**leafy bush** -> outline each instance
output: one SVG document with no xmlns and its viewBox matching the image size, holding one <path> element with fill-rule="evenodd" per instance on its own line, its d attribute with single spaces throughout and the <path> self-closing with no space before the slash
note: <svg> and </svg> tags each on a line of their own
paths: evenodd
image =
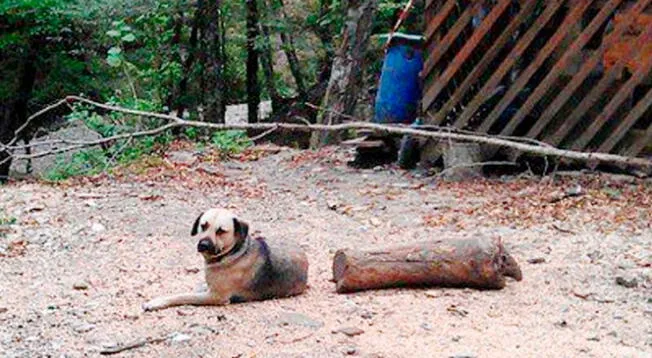
<svg viewBox="0 0 652 358">
<path fill-rule="evenodd" d="M 245 131 L 233 130 L 228 130 L 226 131 L 218 131 L 214 132 L 211 138 L 211 143 L 221 152 L 226 155 L 235 154 L 241 152 L 253 144 L 247 135 Z"/>
</svg>

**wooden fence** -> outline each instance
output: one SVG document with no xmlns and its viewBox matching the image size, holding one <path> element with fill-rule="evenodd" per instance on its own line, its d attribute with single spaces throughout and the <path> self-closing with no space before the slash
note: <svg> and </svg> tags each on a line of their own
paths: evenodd
<svg viewBox="0 0 652 358">
<path fill-rule="evenodd" d="M 451 126 L 485 133 L 535 138 L 561 148 L 615 153 L 630 156 L 652 156 L 652 0 L 492 0 L 426 0 L 426 59 L 422 73 L 424 83 L 422 104 L 427 124 Z"/>
</svg>

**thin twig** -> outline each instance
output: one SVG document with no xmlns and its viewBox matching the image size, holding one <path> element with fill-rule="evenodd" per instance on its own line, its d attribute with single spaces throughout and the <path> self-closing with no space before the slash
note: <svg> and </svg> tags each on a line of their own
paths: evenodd
<svg viewBox="0 0 652 358">
<path fill-rule="evenodd" d="M 170 123 L 154 129 L 122 134 L 85 142 L 56 150 L 28 155 L 13 155 L 13 158 L 19 159 L 36 158 L 56 154 L 126 138 L 135 137 L 152 136 L 177 127 L 188 126 L 218 130 L 278 129 L 309 132 L 316 131 L 342 131 L 354 129 L 359 130 L 363 129 L 386 135 L 408 135 L 439 139 L 447 139 L 459 141 L 469 141 L 488 145 L 507 147 L 544 156 L 559 157 L 587 162 L 592 161 L 623 164 L 644 169 L 652 169 L 652 160 L 605 153 L 582 152 L 522 143 L 483 135 L 448 132 L 436 132 L 402 126 L 394 126 L 364 122 L 353 122 L 330 125 L 318 124 L 272 123 L 252 123 L 222 124 L 185 120 L 174 116 L 157 113 L 134 110 L 100 103 L 76 96 L 70 96 L 59 102 L 59 106 L 68 101 L 75 101 L 93 105 L 100 108 L 139 116 L 156 118 L 165 120 Z M 38 113 L 42 114 L 48 111 L 43 110 Z M 49 106 L 50 110 L 57 106 Z M 35 118 L 34 114 L 29 118 Z"/>
<path fill-rule="evenodd" d="M 355 117 L 338 111 L 320 106 L 318 106 L 308 102 L 306 102 L 305 105 L 310 108 L 320 111 L 331 113 L 341 117 L 344 118 L 356 121 L 360 120 L 359 119 Z"/>
<path fill-rule="evenodd" d="M 151 338 L 141 339 L 120 345 L 113 346 L 102 349 L 99 353 L 102 355 L 110 355 L 120 353 L 125 351 L 142 347 L 149 344 L 156 344 L 165 341 L 169 337 L 165 337 Z"/>
<path fill-rule="evenodd" d="M 248 140 L 252 142 L 255 142 L 259 140 L 276 131 L 278 129 L 276 128 L 272 128 L 258 135 L 247 139 Z"/>
</svg>

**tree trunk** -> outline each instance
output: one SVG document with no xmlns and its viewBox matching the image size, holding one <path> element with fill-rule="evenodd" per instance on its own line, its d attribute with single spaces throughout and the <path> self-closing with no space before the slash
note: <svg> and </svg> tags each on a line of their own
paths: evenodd
<svg viewBox="0 0 652 358">
<path fill-rule="evenodd" d="M 203 51 L 206 57 L 204 65 L 204 75 L 206 75 L 206 86 L 205 99 L 206 109 L 205 116 L 208 122 L 220 123 L 224 123 L 225 119 L 225 109 L 223 71 L 224 65 L 222 55 L 222 45 L 223 41 L 221 27 L 220 25 L 223 20 L 220 11 L 220 1 L 210 1 L 207 7 L 205 32 L 202 36 L 204 40 L 203 47 Z"/>
<path fill-rule="evenodd" d="M 336 252 L 333 263 L 333 275 L 338 293 L 343 293 L 371 289 L 411 286 L 446 286 L 497 289 L 503 288 L 506 284 L 505 277 L 512 277 L 519 281 L 523 278 L 518 265 L 499 240 L 481 237 L 457 240 L 439 240 L 410 245 L 384 248 L 371 251 L 341 250 Z"/>
<path fill-rule="evenodd" d="M 188 93 L 188 84 L 196 58 L 197 58 L 199 49 L 198 46 L 199 33 L 201 30 L 206 15 L 205 10 L 204 0 L 198 0 L 197 3 L 190 37 L 188 45 L 188 54 L 183 64 L 183 74 L 178 86 L 178 89 L 174 91 L 173 107 L 177 117 L 181 117 L 188 105 L 187 101 Z"/>
<path fill-rule="evenodd" d="M 180 48 L 182 35 L 184 26 L 185 16 L 183 10 L 179 9 L 177 14 L 174 18 L 174 34 L 170 42 L 171 49 L 172 55 L 172 61 L 177 61 L 181 64 L 183 61 Z M 178 88 L 177 84 L 171 81 L 168 95 L 165 103 L 168 109 L 170 110 L 174 109 L 175 101 L 178 95 Z"/>
<path fill-rule="evenodd" d="M 320 113 L 317 119 L 317 123 L 330 125 L 342 122 L 342 115 L 352 115 L 353 113 L 362 82 L 362 66 L 372 28 L 372 21 L 377 8 L 377 2 L 372 0 L 349 0 L 346 7 L 347 11 L 346 21 L 342 36 L 342 43 L 333 62 L 328 88 L 322 102 L 322 107 L 328 110 Z M 339 136 L 333 132 L 314 132 L 311 138 L 311 147 L 315 148 L 339 141 Z"/>
<path fill-rule="evenodd" d="M 300 97 L 305 97 L 306 93 L 305 81 L 301 69 L 300 63 L 296 51 L 293 38 L 286 30 L 280 32 L 281 40 L 283 44 L 282 48 L 288 60 L 290 70 L 295 80 L 297 86 L 297 90 Z M 288 17 L 285 11 L 283 0 L 276 0 L 281 20 L 285 23 L 289 23 Z"/>
<path fill-rule="evenodd" d="M 32 96 L 34 86 L 36 78 L 36 61 L 37 57 L 36 52 L 40 46 L 32 44 L 28 50 L 28 54 L 23 63 L 23 67 L 20 76 L 19 85 L 15 101 L 2 110 L 0 114 L 0 142 L 6 144 L 13 140 L 16 135 L 15 131 L 26 122 L 28 115 L 28 103 Z M 9 172 L 12 162 L 11 153 L 4 151 L 0 151 L 0 183 L 6 182 L 9 177 Z M 24 131 L 19 137 L 24 137 L 27 133 Z"/>
<path fill-rule="evenodd" d="M 260 101 L 260 90 L 258 82 L 258 51 L 256 48 L 256 40 L 258 36 L 258 28 L 259 18 L 256 0 L 246 0 L 246 15 L 247 41 L 246 45 L 247 51 L 246 75 L 247 91 L 248 119 L 249 124 L 258 122 L 258 109 Z"/>
<path fill-rule="evenodd" d="M 281 105 L 280 101 L 280 97 L 276 88 L 274 76 L 273 63 L 273 49 L 272 42 L 270 38 L 270 31 L 268 23 L 271 19 L 270 12 L 266 11 L 265 19 L 260 24 L 260 33 L 262 34 L 263 46 L 261 54 L 261 63 L 265 79 L 265 85 L 272 103 L 272 112 L 277 113 L 280 109 Z M 268 3 L 263 0 L 264 8 L 269 8 Z"/>
<path fill-rule="evenodd" d="M 324 49 L 324 56 L 319 61 L 318 67 L 320 72 L 319 71 L 317 82 L 325 82 L 329 80 L 331 73 L 332 64 L 334 55 L 333 40 L 333 26 L 329 24 L 324 26 L 317 24 L 315 31 L 321 42 Z M 328 15 L 329 10 L 333 3 L 333 0 L 320 0 L 320 7 L 319 18 L 321 19 Z"/>
</svg>

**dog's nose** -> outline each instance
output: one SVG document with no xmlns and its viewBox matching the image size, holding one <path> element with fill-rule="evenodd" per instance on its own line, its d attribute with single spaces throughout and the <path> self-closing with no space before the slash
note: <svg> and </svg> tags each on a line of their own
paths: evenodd
<svg viewBox="0 0 652 358">
<path fill-rule="evenodd" d="M 213 252 L 215 248 L 214 244 L 208 239 L 203 239 L 198 242 L 197 250 L 201 253 L 204 252 Z"/>
</svg>

